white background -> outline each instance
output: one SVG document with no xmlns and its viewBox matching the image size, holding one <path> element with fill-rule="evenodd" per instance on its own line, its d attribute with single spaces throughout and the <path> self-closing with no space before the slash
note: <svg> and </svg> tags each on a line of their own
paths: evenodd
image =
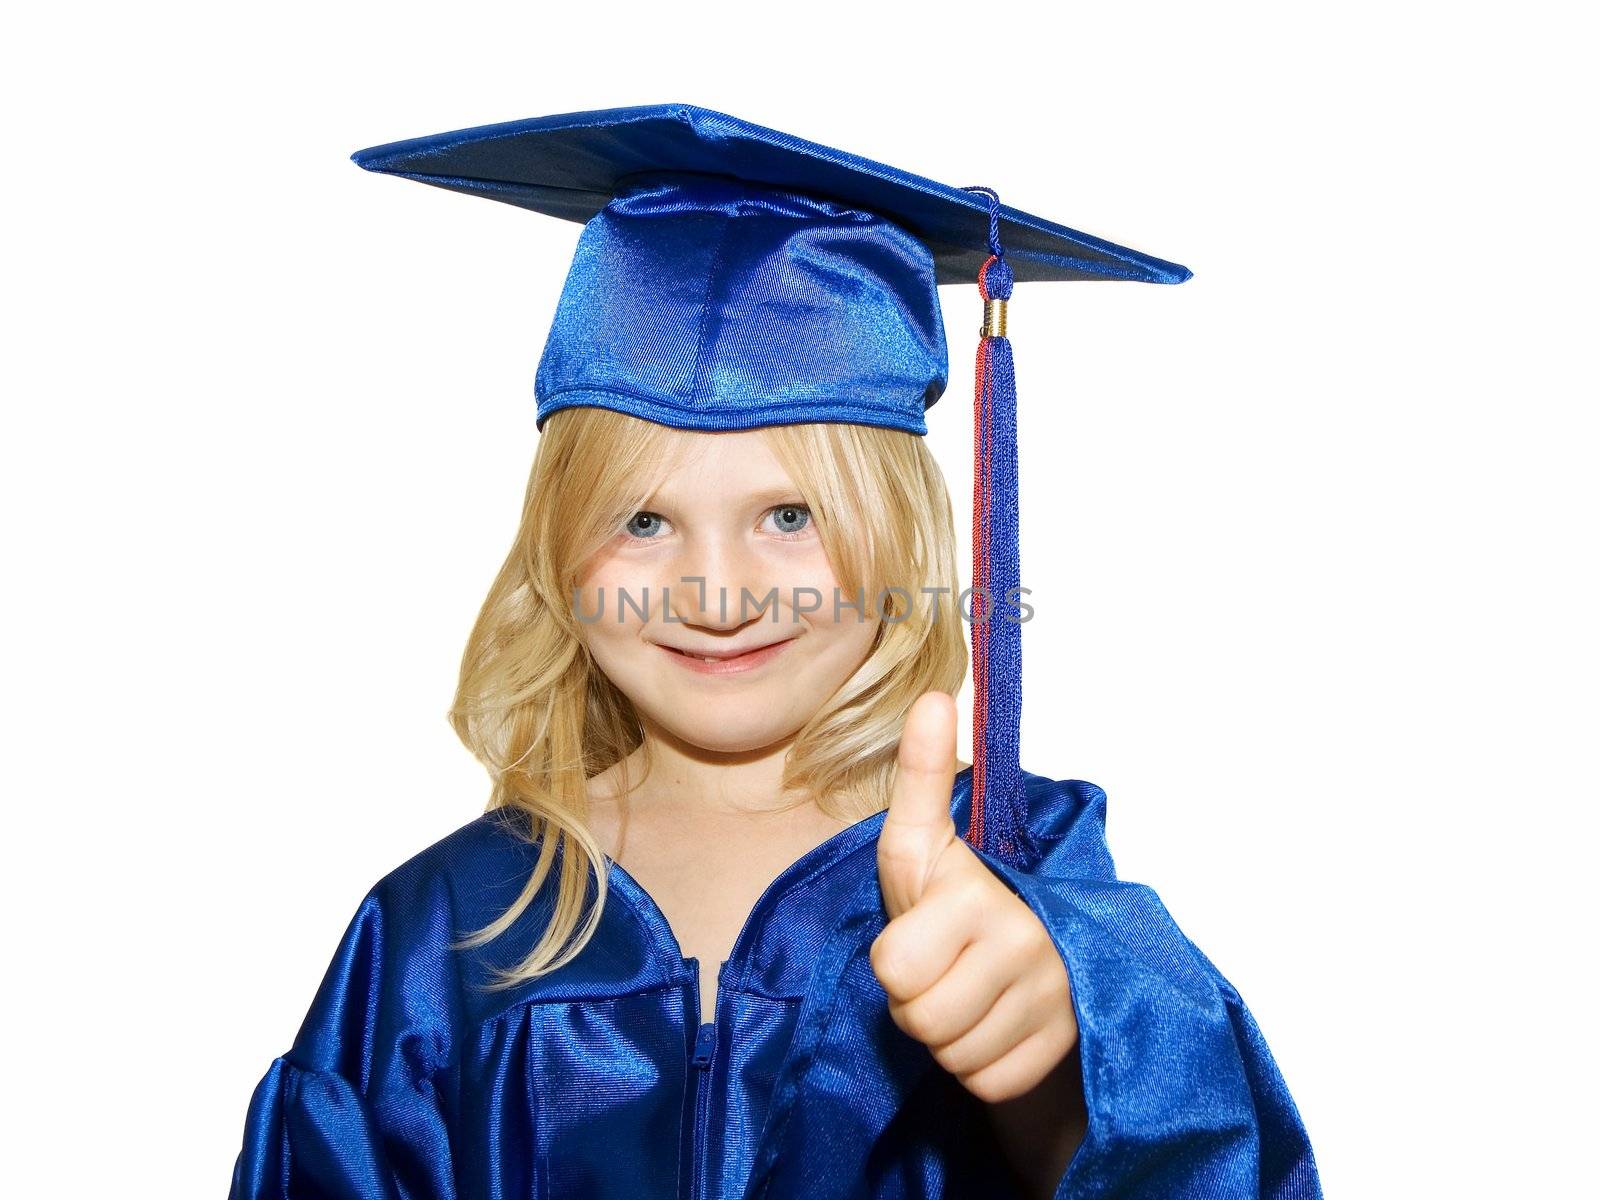
<svg viewBox="0 0 1600 1200">
<path fill-rule="evenodd" d="M 988 6 L 876 16 L 869 7 L 258 5 L 57 6 L 9 21 L 5 70 L 5 718 L 8 1182 L 15 1195 L 224 1195 L 254 1083 L 291 1040 L 344 925 L 377 877 L 482 811 L 488 781 L 444 723 L 466 634 L 512 534 L 534 444 L 532 378 L 579 226 L 355 168 L 356 148 L 492 121 L 668 100 L 700 104 L 958 185 L 994 186 L 1007 204 L 1192 267 L 1183 286 L 1020 284 L 1011 312 L 1023 414 L 1023 570 L 1039 614 L 1026 628 L 1024 766 L 1108 790 L 1110 843 L 1123 876 L 1150 884 L 1251 1005 L 1305 1118 L 1330 1197 L 1572 1195 L 1593 1121 L 1590 835 L 1596 785 L 1594 230 L 1592 62 L 1556 6 L 1259 3 Z M 957 501 L 970 497 L 970 373 L 980 306 L 973 287 L 943 289 L 953 384 L 929 417 Z"/>
</svg>

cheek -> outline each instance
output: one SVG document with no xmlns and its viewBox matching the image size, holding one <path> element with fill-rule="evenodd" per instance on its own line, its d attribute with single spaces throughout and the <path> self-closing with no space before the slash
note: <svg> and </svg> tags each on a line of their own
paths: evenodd
<svg viewBox="0 0 1600 1200">
<path fill-rule="evenodd" d="M 581 636 L 594 649 L 637 639 L 646 619 L 641 613 L 647 603 L 653 607 L 659 605 L 663 587 L 655 572 L 644 565 L 612 559 L 591 570 L 578 584 L 575 601 Z"/>
<path fill-rule="evenodd" d="M 799 590 L 802 597 L 807 594 L 803 589 L 812 589 L 821 596 L 822 602 L 812 615 L 814 623 L 829 623 L 832 619 L 835 590 L 841 587 L 819 542 L 808 545 L 805 553 L 792 553 L 773 565 L 769 574 L 781 579 L 783 588 Z M 848 598 L 841 591 L 841 600 Z"/>
<path fill-rule="evenodd" d="M 855 598 L 841 595 L 838 616 L 834 617 L 832 595 L 830 591 L 826 609 L 815 616 L 821 620 L 814 624 L 814 630 L 825 636 L 824 646 L 829 658 L 836 660 L 846 675 L 867 655 L 880 623 L 873 596 L 867 595 L 864 610 L 854 607 Z"/>
<path fill-rule="evenodd" d="M 804 615 L 819 650 L 852 668 L 865 656 L 880 623 L 877 598 L 866 585 L 858 585 L 859 591 L 847 592 L 836 578 L 826 558 L 819 550 L 814 558 L 796 565 L 794 577 L 798 587 L 813 589 L 815 594 L 808 592 L 800 594 L 800 603 L 813 607 Z"/>
</svg>

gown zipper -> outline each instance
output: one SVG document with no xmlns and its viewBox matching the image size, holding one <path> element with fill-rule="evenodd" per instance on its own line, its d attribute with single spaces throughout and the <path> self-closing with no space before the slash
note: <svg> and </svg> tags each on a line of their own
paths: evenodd
<svg viewBox="0 0 1600 1200">
<path fill-rule="evenodd" d="M 697 959 L 685 959 L 691 966 L 695 1034 L 689 1062 L 694 1075 L 692 1162 L 690 1200 L 703 1200 L 705 1184 L 708 1141 L 711 1075 L 717 1045 L 715 1012 L 711 1021 L 702 1021 L 699 981 L 699 963 Z"/>
<path fill-rule="evenodd" d="M 692 1136 L 683 1140 L 688 1143 L 690 1163 L 687 1183 L 690 1200 L 704 1200 L 711 1091 L 716 1063 L 719 1021 L 702 1019 L 699 983 L 700 967 L 698 960 L 683 955 L 681 946 L 660 906 L 629 872 L 613 859 L 608 868 L 655 928 L 662 944 L 673 948 L 689 972 L 691 996 L 685 1006 L 686 1020 L 691 1023 L 692 1037 L 686 1032 L 686 1055 L 693 1088 Z M 874 813 L 826 839 L 786 867 L 765 888 L 741 925 L 728 960 L 718 964 L 719 975 L 728 962 L 741 960 L 741 954 L 775 898 L 815 865 L 825 864 L 859 847 L 860 842 L 872 833 L 872 823 L 881 817 Z M 971 771 L 970 766 L 957 774 L 958 788 Z M 719 986 L 716 1008 L 722 1008 L 724 987 Z M 685 1182 L 680 1163 L 680 1189 Z M 726 1037 L 732 1036 L 733 1027 L 730 1021 Z"/>
</svg>

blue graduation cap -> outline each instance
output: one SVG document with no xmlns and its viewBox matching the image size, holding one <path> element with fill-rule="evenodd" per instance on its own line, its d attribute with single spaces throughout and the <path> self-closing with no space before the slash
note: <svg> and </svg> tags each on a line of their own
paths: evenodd
<svg viewBox="0 0 1600 1200">
<path fill-rule="evenodd" d="M 554 115 L 469 128 L 370 147 L 351 156 L 363 168 L 492 199 L 584 225 L 535 379 L 537 428 L 563 407 L 600 406 L 685 430 L 724 431 L 798 422 L 843 421 L 927 433 L 924 415 L 948 382 L 947 348 L 936 284 L 976 280 L 985 307 L 976 374 L 972 658 L 975 696 L 970 844 L 1020 865 L 1029 858 L 1020 762 L 1021 648 L 1014 608 L 1019 582 L 1015 381 L 1004 311 L 1015 281 L 1110 280 L 1180 283 L 1189 270 L 1002 205 L 992 189 L 954 187 L 701 107 L 663 104 Z"/>
</svg>

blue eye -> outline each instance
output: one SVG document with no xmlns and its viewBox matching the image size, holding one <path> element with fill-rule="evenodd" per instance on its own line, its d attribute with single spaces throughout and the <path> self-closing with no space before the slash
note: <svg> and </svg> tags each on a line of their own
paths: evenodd
<svg viewBox="0 0 1600 1200">
<path fill-rule="evenodd" d="M 630 518 L 625 527 L 630 536 L 646 539 L 655 537 L 660 531 L 664 523 L 663 518 L 658 514 L 646 511 L 640 511 Z"/>
<path fill-rule="evenodd" d="M 775 506 L 770 512 L 774 518 L 780 533 L 793 535 L 804 531 L 810 523 L 811 515 L 808 506 L 797 504 Z"/>
</svg>

